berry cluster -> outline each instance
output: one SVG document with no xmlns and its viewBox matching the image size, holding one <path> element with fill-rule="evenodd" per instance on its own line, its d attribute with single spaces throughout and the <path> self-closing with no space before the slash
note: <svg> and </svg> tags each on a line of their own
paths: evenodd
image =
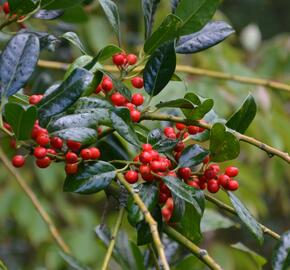
<svg viewBox="0 0 290 270">
<path fill-rule="evenodd" d="M 7 1 L 1 6 L 0 7 L 0 11 L 2 10 L 4 14 L 8 17 L 16 17 L 17 15 L 15 14 L 11 14 L 11 12 L 10 7 L 8 2 Z M 25 24 L 21 22 L 18 22 L 18 24 L 22 29 L 26 28 Z M 21 16 L 17 19 L 20 20 L 24 19 L 24 16 Z"/>
</svg>

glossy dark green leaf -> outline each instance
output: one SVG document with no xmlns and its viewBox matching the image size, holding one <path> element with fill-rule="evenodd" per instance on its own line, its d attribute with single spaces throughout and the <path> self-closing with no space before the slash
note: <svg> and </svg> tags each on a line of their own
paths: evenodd
<svg viewBox="0 0 290 270">
<path fill-rule="evenodd" d="M 66 33 L 62 35 L 62 37 L 70 42 L 80 49 L 83 54 L 87 54 L 86 50 L 84 46 L 80 40 L 77 34 L 73 32 L 66 32 Z"/>
<path fill-rule="evenodd" d="M 262 244 L 264 240 L 263 231 L 260 225 L 241 201 L 231 192 L 228 192 L 228 194 L 232 204 L 236 211 L 239 217 L 242 222 L 249 230 L 254 236 L 258 241 L 261 245 Z"/>
<path fill-rule="evenodd" d="M 221 21 L 213 21 L 215 22 L 210 22 L 205 25 L 201 30 L 195 33 L 189 35 L 183 36 L 179 39 L 176 45 L 176 52 L 182 54 L 190 54 L 198 52 L 209 48 L 219 43 L 225 39 L 230 35 L 234 33 L 233 29 L 230 25 L 225 22 Z"/>
<path fill-rule="evenodd" d="M 118 8 L 116 4 L 113 1 L 109 0 L 99 0 L 99 2 L 103 9 L 110 23 L 111 24 L 120 44 L 121 42 L 120 25 L 120 21 Z"/>
<path fill-rule="evenodd" d="M 10 10 L 12 14 L 19 14 L 17 15 L 27 14 L 33 11 L 37 8 L 39 1 L 28 0 L 22 1 L 24 0 L 8 0 Z"/>
<path fill-rule="evenodd" d="M 75 104 L 75 110 L 79 110 L 79 111 L 83 110 L 99 108 L 108 109 L 113 109 L 113 107 L 111 103 L 110 104 L 107 100 L 97 97 L 99 98 L 91 97 L 81 97 Z"/>
<path fill-rule="evenodd" d="M 14 95 L 9 97 L 8 102 L 21 104 L 22 105 L 29 105 L 29 97 L 23 94 L 19 93 L 18 93 Z"/>
<path fill-rule="evenodd" d="M 157 187 L 153 184 L 144 184 L 140 186 L 142 187 L 138 193 L 144 203 L 149 211 L 151 212 L 156 206 L 158 202 L 158 191 Z M 132 226 L 135 226 L 144 219 L 144 216 L 138 205 L 136 205 L 132 196 L 130 196 L 128 200 L 127 208 L 128 214 L 128 220 Z"/>
<path fill-rule="evenodd" d="M 61 256 L 70 267 L 70 269 L 75 270 L 91 270 L 91 268 L 85 266 L 74 257 L 63 252 L 60 252 Z"/>
<path fill-rule="evenodd" d="M 153 145 L 153 148 L 159 152 L 160 153 L 165 153 L 174 149 L 177 144 L 179 140 L 171 139 L 167 138 L 163 138 Z"/>
<path fill-rule="evenodd" d="M 69 128 L 53 132 L 51 135 L 53 136 L 57 136 L 63 139 L 67 140 L 71 140 L 75 141 L 80 142 L 84 145 L 95 143 L 97 139 L 97 132 L 95 129 L 83 127 L 76 127 L 74 128 Z"/>
<path fill-rule="evenodd" d="M 126 108 L 116 108 L 110 112 L 110 118 L 112 122 L 112 125 L 119 134 L 126 140 L 130 143 L 138 147 L 140 147 L 140 142 L 139 142 L 137 134 L 136 134 L 130 117 L 130 113 L 128 109 Z"/>
<path fill-rule="evenodd" d="M 42 99 L 38 105 L 39 109 L 39 120 L 42 125 L 47 125 L 51 117 L 64 111 L 76 102 L 93 80 L 93 74 L 86 70 L 80 68 L 76 68 L 64 82 L 55 90 L 50 94 L 46 96 Z"/>
<path fill-rule="evenodd" d="M 210 152 L 211 160 L 217 162 L 221 162 L 234 159 L 237 158 L 240 152 L 240 145 L 238 140 L 235 135 L 228 131 L 226 131 L 226 129 L 224 125 L 220 123 L 215 123 L 212 127 L 210 131 Z"/>
<path fill-rule="evenodd" d="M 68 77 L 72 72 L 74 70 L 77 68 L 83 68 L 87 69 L 86 66 L 86 65 L 90 63 L 93 58 L 91 56 L 85 55 L 83 55 L 79 57 L 71 64 L 70 64 L 64 76 L 64 80 L 68 78 Z"/>
<path fill-rule="evenodd" d="M 37 110 L 35 106 L 23 106 L 19 104 L 13 103 L 7 103 L 5 106 L 5 117 L 6 121 L 10 124 L 12 128 L 16 138 L 19 140 L 26 140 L 31 138 L 31 132 L 34 125 L 35 121 L 37 118 Z"/>
<path fill-rule="evenodd" d="M 201 29 L 213 16 L 219 4 L 219 0 L 194 0 L 196 1 L 188 0 L 181 0 L 176 10 L 175 14 L 181 18 L 183 22 L 181 26 L 180 25 L 179 35 L 184 35 L 191 34 Z"/>
<path fill-rule="evenodd" d="M 147 141 L 149 144 L 154 145 L 163 138 L 163 133 L 161 129 L 158 128 L 156 129 L 151 130 L 149 134 L 148 133 Z"/>
<path fill-rule="evenodd" d="M 281 238 L 278 244 L 277 245 L 272 257 L 272 264 L 273 270 L 286 270 L 290 268 L 290 231 L 287 231 L 281 235 Z"/>
<path fill-rule="evenodd" d="M 203 192 L 192 187 L 186 184 L 176 177 L 168 176 L 164 177 L 162 177 L 162 179 L 174 195 L 178 197 L 192 205 L 196 210 L 199 215 L 202 216 L 204 209 L 204 197 Z"/>
<path fill-rule="evenodd" d="M 178 35 L 178 29 L 181 23 L 181 19 L 176 16 L 172 14 L 168 15 L 157 29 L 147 40 L 144 45 L 144 51 L 145 53 L 150 55 L 151 54 L 158 48 L 163 44 L 169 41 L 173 41 L 176 36 Z"/>
<path fill-rule="evenodd" d="M 171 78 L 174 73 L 176 65 L 176 56 L 173 43 L 165 43 L 153 53 L 149 59 L 145 67 L 143 76 L 144 78 L 144 89 L 150 96 L 154 96 L 160 93 L 165 87 L 169 82 Z"/>
<path fill-rule="evenodd" d="M 22 33 L 13 37 L 2 52 L 0 58 L 0 78 L 2 90 L 4 95 L 8 97 L 14 94 L 24 86 L 31 76 L 36 66 L 39 57 L 40 47 L 39 40 L 35 35 Z"/>
<path fill-rule="evenodd" d="M 180 222 L 185 213 L 185 201 L 179 197 L 173 194 L 174 207 L 172 215 L 170 219 L 170 223 L 175 223 Z"/>
<path fill-rule="evenodd" d="M 195 166 L 200 164 L 209 153 L 209 151 L 196 144 L 192 145 L 187 146 L 183 151 L 179 159 L 179 166 L 182 167 L 190 167 Z"/>
<path fill-rule="evenodd" d="M 81 166 L 78 171 L 76 175 L 68 175 L 65 180 L 64 187 L 64 192 L 71 192 L 83 194 L 89 194 L 96 193 L 107 188 L 115 177 L 116 175 L 116 170 L 114 166 L 109 163 L 103 161 L 99 161 L 92 164 L 86 164 Z"/>
<path fill-rule="evenodd" d="M 41 8 L 44 9 L 52 10 L 61 9 L 65 9 L 70 8 L 77 5 L 82 3 L 84 1 L 82 0 L 47 0 L 41 0 Z"/>
<path fill-rule="evenodd" d="M 142 0 L 142 7 L 144 16 L 145 30 L 145 39 L 146 39 L 151 35 L 154 21 L 154 17 L 158 6 L 160 2 L 160 0 Z"/>
<path fill-rule="evenodd" d="M 190 109 L 194 109 L 196 106 L 190 101 L 186 99 L 178 99 L 169 101 L 161 102 L 155 106 L 158 108 L 167 108 L 165 107 L 174 108 L 179 108 Z"/>
<path fill-rule="evenodd" d="M 137 123 L 134 126 L 134 128 L 140 142 L 143 143 L 147 143 L 147 139 L 148 133 L 151 131 L 149 130 L 148 129 L 148 128 L 141 124 Z"/>
<path fill-rule="evenodd" d="M 61 9 L 57 10 L 46 10 L 42 9 L 40 10 L 36 13 L 34 15 L 35 18 L 45 20 L 52 20 L 60 17 L 64 14 L 64 10 Z"/>
<path fill-rule="evenodd" d="M 247 129 L 255 117 L 257 110 L 257 106 L 254 99 L 252 95 L 250 93 L 242 105 L 230 118 L 226 124 L 226 126 L 241 133 L 244 133 Z"/>
</svg>

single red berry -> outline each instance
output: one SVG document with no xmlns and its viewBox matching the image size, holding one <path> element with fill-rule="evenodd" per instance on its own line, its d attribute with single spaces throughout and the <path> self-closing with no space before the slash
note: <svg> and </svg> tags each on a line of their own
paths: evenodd
<svg viewBox="0 0 290 270">
<path fill-rule="evenodd" d="M 66 145 L 67 143 L 67 147 L 71 149 L 71 150 L 75 152 L 79 151 L 81 147 L 81 143 L 79 142 L 68 140 L 67 139 Z"/>
<path fill-rule="evenodd" d="M 95 92 L 97 94 L 99 94 L 103 89 L 102 90 L 102 86 L 103 85 L 99 84 L 96 89 Z"/>
<path fill-rule="evenodd" d="M 144 151 L 139 155 L 139 159 L 141 163 L 146 164 L 150 163 L 152 160 L 152 153 L 151 155 L 150 151 Z"/>
<path fill-rule="evenodd" d="M 52 147 L 56 149 L 61 149 L 63 145 L 63 140 L 61 138 L 57 137 L 53 137 L 50 139 L 50 143 L 51 147 Z"/>
<path fill-rule="evenodd" d="M 100 135 L 102 134 L 102 128 L 100 127 L 98 127 L 97 131 L 99 136 Z"/>
<path fill-rule="evenodd" d="M 131 170 L 129 171 L 125 174 L 125 178 L 128 183 L 133 184 L 137 182 L 138 180 L 138 173 L 135 171 Z"/>
<path fill-rule="evenodd" d="M 191 176 L 192 171 L 191 170 L 189 167 L 183 167 L 185 168 L 180 168 L 178 171 L 179 175 L 185 180 L 189 180 Z"/>
<path fill-rule="evenodd" d="M 220 166 L 217 164 L 211 164 L 207 167 L 210 169 L 214 170 L 216 173 L 217 175 L 220 171 Z"/>
<path fill-rule="evenodd" d="M 80 153 L 81 157 L 85 160 L 87 160 L 91 159 L 91 150 L 87 148 L 83 149 L 82 149 Z"/>
<path fill-rule="evenodd" d="M 142 147 L 143 151 L 149 151 L 153 149 L 151 144 L 150 144 L 146 143 L 148 144 L 143 144 Z"/>
<path fill-rule="evenodd" d="M 197 189 L 200 189 L 198 181 L 194 181 L 190 180 L 192 181 L 187 181 L 187 183 L 188 185 Z"/>
<path fill-rule="evenodd" d="M 230 180 L 228 183 L 227 188 L 228 190 L 233 191 L 237 190 L 239 187 L 239 183 L 235 180 Z"/>
<path fill-rule="evenodd" d="M 111 99 L 112 103 L 117 106 L 123 106 L 126 102 L 126 98 L 122 95 L 120 93 L 116 92 L 117 93 L 112 94 Z"/>
<path fill-rule="evenodd" d="M 167 200 L 169 196 L 167 194 L 160 192 L 159 195 L 159 202 L 160 204 L 164 204 Z"/>
<path fill-rule="evenodd" d="M 134 110 L 130 111 L 130 116 L 133 122 L 139 122 L 141 117 L 141 113 L 137 110 Z"/>
<path fill-rule="evenodd" d="M 166 202 L 166 206 L 169 210 L 169 211 L 173 212 L 174 206 L 173 198 L 171 197 L 169 198 L 168 198 Z"/>
<path fill-rule="evenodd" d="M 225 170 L 225 174 L 231 177 L 234 177 L 238 175 L 239 171 L 240 170 L 236 167 L 230 166 L 231 167 L 227 167 Z"/>
<path fill-rule="evenodd" d="M 47 150 L 47 154 L 50 154 L 56 156 L 57 154 L 57 153 L 54 149 L 50 148 L 48 149 Z M 50 157 L 51 159 L 53 158 L 51 157 Z M 55 157 L 54 156 L 54 158 L 55 158 Z"/>
<path fill-rule="evenodd" d="M 132 98 L 131 103 L 137 106 L 141 106 L 144 102 L 144 98 L 142 94 L 136 93 L 132 95 Z"/>
<path fill-rule="evenodd" d="M 210 157 L 208 156 L 206 156 L 203 161 L 204 164 L 208 164 L 210 160 Z"/>
<path fill-rule="evenodd" d="M 78 161 L 78 157 L 75 153 L 71 152 L 67 152 L 65 156 L 65 159 L 67 163 L 76 163 Z"/>
<path fill-rule="evenodd" d="M 206 179 L 210 180 L 208 179 L 213 179 L 217 176 L 217 172 L 213 169 L 211 168 L 209 168 L 204 171 L 204 175 L 206 178 Z"/>
<path fill-rule="evenodd" d="M 169 176 L 176 177 L 177 176 L 175 172 L 174 171 L 170 171 L 166 174 Z"/>
<path fill-rule="evenodd" d="M 182 123 L 176 123 L 175 125 L 178 130 L 180 130 L 180 131 L 185 129 L 186 127 L 186 125 Z"/>
<path fill-rule="evenodd" d="M 170 220 L 172 213 L 167 207 L 163 207 L 161 211 L 163 218 L 165 221 L 166 222 L 168 222 Z"/>
<path fill-rule="evenodd" d="M 220 176 L 219 174 L 218 180 L 218 184 L 223 187 L 226 188 L 227 188 L 228 182 L 230 181 L 230 177 L 228 175 L 222 174 Z"/>
<path fill-rule="evenodd" d="M 48 135 L 46 134 L 41 134 L 37 136 L 36 141 L 40 146 L 45 146 L 49 144 L 50 143 L 50 139 Z"/>
<path fill-rule="evenodd" d="M 136 110 L 134 109 L 136 108 L 134 104 L 130 103 L 126 103 L 125 105 L 129 110 L 130 111 Z"/>
<path fill-rule="evenodd" d="M 175 153 L 174 157 L 176 161 L 178 161 L 182 153 L 183 152 L 178 152 L 176 153 Z"/>
<path fill-rule="evenodd" d="M 209 192 L 214 193 L 218 192 L 220 188 L 217 180 L 212 179 L 210 180 L 209 180 L 207 184 L 207 188 Z"/>
<path fill-rule="evenodd" d="M 91 159 L 99 159 L 101 155 L 100 150 L 96 147 L 92 147 L 89 149 L 91 153 Z"/>
<path fill-rule="evenodd" d="M 128 54 L 127 57 L 126 56 L 129 65 L 135 65 L 137 62 L 137 56 L 134 54 Z"/>
<path fill-rule="evenodd" d="M 51 159 L 49 157 L 45 157 L 41 159 L 37 159 L 36 161 L 36 165 L 40 168 L 45 168 L 49 167 L 50 163 L 51 165 Z"/>
<path fill-rule="evenodd" d="M 197 182 L 199 183 L 199 187 L 201 190 L 205 190 L 207 186 L 207 183 L 205 182 Z"/>
<path fill-rule="evenodd" d="M 77 173 L 78 169 L 78 164 L 76 163 L 72 163 L 74 164 L 66 164 L 65 167 L 66 174 L 70 175 L 75 174 Z"/>
<path fill-rule="evenodd" d="M 151 169 L 149 165 L 141 165 L 139 168 L 140 173 L 141 175 L 150 174 L 151 173 Z"/>
<path fill-rule="evenodd" d="M 102 82 L 101 86 L 104 91 L 107 92 L 111 91 L 113 88 L 113 83 L 110 79 L 106 79 L 106 77 Z"/>
<path fill-rule="evenodd" d="M 18 168 L 23 167 L 25 163 L 25 159 L 24 156 L 20 155 L 15 155 L 12 159 L 12 163 L 14 167 Z"/>
<path fill-rule="evenodd" d="M 196 135 L 195 134 L 199 133 L 199 127 L 195 126 L 188 126 L 188 133 L 192 135 Z"/>
<path fill-rule="evenodd" d="M 16 140 L 15 139 L 11 139 L 9 143 L 9 144 L 12 149 L 16 149 L 17 147 Z"/>
<path fill-rule="evenodd" d="M 113 55 L 112 59 L 115 65 L 120 66 L 124 65 L 126 61 L 125 61 L 126 59 L 124 55 L 125 54 L 119 53 L 114 55 Z"/>
<path fill-rule="evenodd" d="M 29 104 L 34 105 L 40 102 L 41 98 L 39 95 L 33 95 L 29 97 Z"/>
<path fill-rule="evenodd" d="M 175 145 L 174 151 L 178 152 L 182 152 L 184 150 L 185 146 L 185 144 L 181 141 L 179 141 L 176 146 Z"/>
<path fill-rule="evenodd" d="M 167 185 L 164 184 L 164 182 L 160 182 L 160 187 L 159 185 L 160 189 L 160 192 L 167 194 L 169 198 L 171 196 L 171 192 Z"/>
<path fill-rule="evenodd" d="M 34 150 L 33 155 L 38 159 L 44 158 L 47 154 L 47 149 L 43 147 L 39 146 L 40 147 L 35 147 Z"/>
<path fill-rule="evenodd" d="M 136 77 L 132 79 L 131 82 L 133 86 L 134 87 L 138 89 L 143 88 L 144 84 L 143 78 L 139 77 Z"/>
<path fill-rule="evenodd" d="M 8 1 L 7 3 L 6 1 L 3 5 L 3 10 L 5 14 L 9 14 L 10 13 L 10 9 Z"/>
<path fill-rule="evenodd" d="M 9 123 L 4 122 L 3 124 L 4 128 L 8 130 L 8 131 L 12 131 L 12 129 L 11 125 L 7 124 Z"/>
<path fill-rule="evenodd" d="M 159 158 L 159 154 L 155 149 L 154 151 L 153 149 L 148 152 L 151 154 L 152 158 L 152 160 L 158 160 Z"/>
<path fill-rule="evenodd" d="M 176 136 L 175 131 L 173 127 L 165 127 L 164 129 L 164 133 L 166 137 L 171 138 L 176 138 Z"/>
<path fill-rule="evenodd" d="M 150 167 L 152 171 L 157 172 L 161 171 L 161 166 L 162 166 L 160 161 L 151 161 L 150 163 Z"/>
</svg>

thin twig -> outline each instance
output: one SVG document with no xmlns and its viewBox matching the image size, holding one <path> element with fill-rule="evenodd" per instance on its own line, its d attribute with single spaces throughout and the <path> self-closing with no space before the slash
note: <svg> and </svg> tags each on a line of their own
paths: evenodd
<svg viewBox="0 0 290 270">
<path fill-rule="evenodd" d="M 12 17 L 11 17 L 7 20 L 2 23 L 1 25 L 0 23 L 0 31 L 7 26 L 17 21 L 19 17 L 20 16 L 14 16 Z"/>
<path fill-rule="evenodd" d="M 15 178 L 17 182 L 31 201 L 34 206 L 48 227 L 49 230 L 54 240 L 63 252 L 69 254 L 71 253 L 69 248 L 65 242 L 64 241 L 54 223 L 47 212 L 46 211 L 43 207 L 38 199 L 32 190 L 27 184 L 20 174 L 11 164 L 9 160 L 1 148 L 0 151 L 0 159 L 2 160 L 3 164 L 6 168 Z"/>
<path fill-rule="evenodd" d="M 269 157 L 275 155 L 281 158 L 290 164 L 290 157 L 288 153 L 286 152 L 281 151 L 262 142 L 257 140 L 254 138 L 235 132 L 236 137 L 241 141 L 243 141 L 253 145 L 268 153 Z M 142 115 L 142 120 L 154 120 L 163 121 L 178 122 L 188 124 L 193 124 L 210 130 L 212 127 L 211 125 L 203 122 L 189 120 L 181 117 L 178 117 L 170 115 L 155 113 L 146 113 Z"/>
<path fill-rule="evenodd" d="M 223 268 L 208 254 L 206 250 L 200 248 L 193 243 L 181 234 L 168 225 L 164 225 L 163 229 L 166 234 L 187 248 L 200 260 L 207 265 L 210 269 L 215 270 L 222 270 Z"/>
<path fill-rule="evenodd" d="M 109 267 L 108 266 L 109 262 L 113 252 L 114 247 L 116 242 L 116 238 L 120 228 L 125 212 L 124 208 L 121 208 L 119 212 L 119 214 L 112 234 L 110 243 L 107 250 L 105 258 L 103 262 L 102 268 L 100 269 L 105 270 Z"/>
<path fill-rule="evenodd" d="M 238 216 L 238 215 L 235 209 L 219 200 L 212 196 L 207 194 L 205 194 L 206 201 L 207 200 L 211 202 L 220 208 L 236 216 Z M 260 223 L 259 224 L 265 234 L 267 234 L 274 238 L 278 240 L 280 239 L 280 235 L 267 227 Z"/>
<path fill-rule="evenodd" d="M 139 195 L 134 192 L 131 186 L 125 179 L 123 175 L 124 174 L 118 173 L 118 178 L 122 184 L 132 196 L 134 200 L 134 201 L 138 206 L 142 212 L 146 221 L 150 227 L 153 240 L 156 248 L 164 270 L 170 270 L 170 268 L 166 258 L 164 248 L 159 235 L 157 222 L 154 219 L 150 213 L 146 206 L 142 200 Z"/>
</svg>

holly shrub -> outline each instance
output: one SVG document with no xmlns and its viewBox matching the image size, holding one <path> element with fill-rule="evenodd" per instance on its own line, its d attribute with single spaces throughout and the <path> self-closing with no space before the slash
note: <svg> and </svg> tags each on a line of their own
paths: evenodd
<svg viewBox="0 0 290 270">
<path fill-rule="evenodd" d="M 176 72 L 177 54 L 193 54 L 214 46 L 235 32 L 225 21 L 210 21 L 219 5 L 219 0 L 172 0 L 172 10 L 156 28 L 152 26 L 160 0 L 142 0 L 145 29 L 145 42 L 138 54 L 123 50 L 121 30 L 117 4 L 110 0 L 98 0 L 116 36 L 117 44 L 110 44 L 101 49 L 97 55 L 89 55 L 79 37 L 73 32 L 67 32 L 61 36 L 28 28 L 26 24 L 29 19 L 52 20 L 62 16 L 67 5 L 83 1 L 47 0 L 38 1 L 28 0 L 24 1 L 10 0 L 2 5 L 4 20 L 0 29 L 16 23 L 18 30 L 2 50 L 0 59 L 1 115 L 0 119 L 1 137 L 10 137 L 10 146 L 16 151 L 11 161 L 15 171 L 33 161 L 37 167 L 45 170 L 54 163 L 63 168 L 66 175 L 63 181 L 63 191 L 85 195 L 103 192 L 118 203 L 119 214 L 111 235 L 103 223 L 95 231 L 108 248 L 102 268 L 106 269 L 112 255 L 119 267 L 110 269 L 170 269 L 174 264 L 163 242 L 164 235 L 190 251 L 211 269 L 222 269 L 223 262 L 217 263 L 206 251 L 197 246 L 203 236 L 200 227 L 205 208 L 205 199 L 237 217 L 261 246 L 265 233 L 278 240 L 272 263 L 274 269 L 289 269 L 290 232 L 281 236 L 258 222 L 235 194 L 239 187 L 239 170 L 233 160 L 228 167 L 220 167 L 219 163 L 236 159 L 239 155 L 241 141 L 254 145 L 271 156 L 276 155 L 289 163 L 289 155 L 244 134 L 255 117 L 257 108 L 254 98 L 250 93 L 238 110 L 225 120 L 214 111 L 214 99 L 200 96 L 192 88 L 188 88 L 184 97 L 172 100 L 170 91 L 165 94 L 166 99 L 154 105 L 151 101 L 164 90 L 170 81 L 183 81 Z M 58 50 L 57 43 L 63 38 L 81 50 L 82 55 L 66 68 L 64 76 L 42 92 L 27 96 L 23 90 L 37 67 L 40 56 L 47 50 Z M 77 254 L 72 254 L 44 210 L 25 185 L 24 189 L 48 225 L 56 242 L 62 250 L 62 255 L 74 269 L 89 269 L 77 263 Z M 132 249 L 132 257 L 126 260 L 122 248 L 115 243 L 124 214 L 138 237 L 133 241 L 125 244 Z M 216 197 L 216 193 L 223 193 L 228 196 L 232 206 L 226 204 Z M 162 122 L 162 128 L 152 128 L 152 122 Z M 127 153 L 119 152 L 125 145 L 128 149 Z M 95 260 L 103 260 L 96 253 Z M 96 28 L 96 35 L 103 30 Z M 4 158 L 5 166 L 11 169 Z M 18 178 L 20 173 L 14 172 Z"/>
</svg>

